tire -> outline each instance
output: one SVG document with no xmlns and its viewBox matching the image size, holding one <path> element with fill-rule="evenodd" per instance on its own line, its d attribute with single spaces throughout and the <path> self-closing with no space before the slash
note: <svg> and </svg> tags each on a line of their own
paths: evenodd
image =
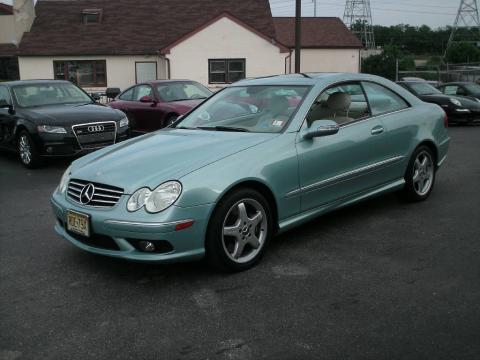
<svg viewBox="0 0 480 360">
<path fill-rule="evenodd" d="M 208 228 L 205 242 L 206 258 L 210 265 L 220 270 L 228 272 L 235 272 L 247 270 L 259 262 L 263 255 L 274 230 L 272 212 L 271 207 L 266 198 L 254 189 L 242 188 L 229 193 L 219 202 L 212 215 Z"/>
<path fill-rule="evenodd" d="M 177 120 L 179 116 L 177 115 L 171 115 L 168 117 L 167 118 L 165 122 L 166 125 L 165 126 L 167 127 L 171 125 Z"/>
<path fill-rule="evenodd" d="M 404 189 L 400 193 L 402 198 L 410 202 L 417 202 L 426 200 L 430 195 L 434 187 L 436 172 L 435 157 L 431 149 L 427 146 L 422 145 L 415 150 L 409 162 L 405 176 L 405 180 L 406 184 Z"/>
<path fill-rule="evenodd" d="M 22 130 L 19 134 L 17 138 L 17 150 L 18 150 L 21 163 L 27 168 L 31 169 L 39 167 L 43 163 L 36 145 L 33 141 L 30 135 L 26 130 Z"/>
</svg>

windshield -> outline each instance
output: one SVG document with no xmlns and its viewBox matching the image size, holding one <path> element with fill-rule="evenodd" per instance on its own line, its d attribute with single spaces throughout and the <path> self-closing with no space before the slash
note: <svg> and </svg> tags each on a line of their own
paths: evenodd
<svg viewBox="0 0 480 360">
<path fill-rule="evenodd" d="M 60 83 L 51 83 L 37 84 L 19 85 L 12 88 L 16 99 L 19 106 L 28 108 L 40 106 L 62 104 L 78 104 L 93 103 L 92 99 L 80 89 L 74 85 L 66 82 Z"/>
<path fill-rule="evenodd" d="M 199 106 L 174 126 L 178 128 L 229 131 L 241 131 L 275 133 L 282 131 L 298 108 L 309 90 L 308 86 L 239 86 L 226 88 Z"/>
<path fill-rule="evenodd" d="M 473 93 L 478 94 L 480 94 L 480 85 L 473 83 L 469 83 L 471 84 L 466 84 L 464 85 L 466 89 Z"/>
<path fill-rule="evenodd" d="M 184 100 L 204 99 L 210 96 L 212 92 L 202 85 L 197 83 L 191 82 L 176 82 L 172 83 L 160 84 L 156 86 L 158 94 L 163 101 L 168 102 Z"/>
<path fill-rule="evenodd" d="M 441 93 L 440 91 L 431 85 L 425 82 L 417 82 L 413 83 L 408 83 L 408 86 L 419 95 L 426 95 L 437 94 Z"/>
</svg>

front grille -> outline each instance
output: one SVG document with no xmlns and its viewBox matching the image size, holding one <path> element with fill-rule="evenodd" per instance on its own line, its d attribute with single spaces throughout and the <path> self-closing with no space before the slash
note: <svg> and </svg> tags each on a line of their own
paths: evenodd
<svg viewBox="0 0 480 360">
<path fill-rule="evenodd" d="M 105 122 L 103 123 L 96 123 L 76 125 L 72 126 L 72 129 L 78 140 L 79 144 L 82 148 L 96 148 L 111 145 L 115 143 L 116 135 L 116 122 Z"/>
<path fill-rule="evenodd" d="M 76 240 L 84 244 L 97 248 L 112 250 L 121 250 L 117 244 L 114 239 L 108 236 L 99 234 L 92 233 L 90 237 L 86 237 L 76 233 L 66 230 L 68 234 Z"/>
<path fill-rule="evenodd" d="M 71 179 L 69 182 L 67 192 L 67 196 L 72 200 L 83 205 L 99 207 L 112 207 L 117 204 L 124 191 L 122 188 L 112 186 L 78 179 Z M 82 191 L 89 184 L 93 185 L 93 189 L 87 195 L 82 197 Z"/>
</svg>

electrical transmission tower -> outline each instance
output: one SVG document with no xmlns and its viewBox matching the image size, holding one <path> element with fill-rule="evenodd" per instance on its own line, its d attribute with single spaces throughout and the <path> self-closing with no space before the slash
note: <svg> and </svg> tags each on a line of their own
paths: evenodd
<svg viewBox="0 0 480 360">
<path fill-rule="evenodd" d="M 446 51 L 455 42 L 458 35 L 460 27 L 461 28 L 473 29 L 478 30 L 478 35 L 479 36 L 475 35 L 475 39 L 467 39 L 462 35 L 463 39 L 458 41 L 469 42 L 473 42 L 477 43 L 480 39 L 480 19 L 478 7 L 477 0 L 461 0 L 459 9 L 452 30 L 447 46 Z"/>
<path fill-rule="evenodd" d="M 346 25 L 351 31 L 355 33 L 362 42 L 366 49 L 375 49 L 375 43 L 370 4 L 370 0 L 346 0 L 345 10 L 343 20 Z"/>
</svg>

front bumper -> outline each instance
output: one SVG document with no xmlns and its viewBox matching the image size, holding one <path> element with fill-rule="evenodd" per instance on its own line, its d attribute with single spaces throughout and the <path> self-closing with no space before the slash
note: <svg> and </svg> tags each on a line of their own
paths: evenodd
<svg viewBox="0 0 480 360">
<path fill-rule="evenodd" d="M 34 140 L 40 152 L 41 156 L 46 157 L 66 157 L 83 155 L 99 149 L 106 146 L 101 144 L 97 147 L 82 148 L 79 143 L 73 132 L 70 131 L 66 134 L 39 133 L 35 135 Z M 129 127 L 124 127 L 117 130 L 115 142 L 116 143 L 127 139 L 129 134 Z"/>
<path fill-rule="evenodd" d="M 55 191 L 51 199 L 52 208 L 57 220 L 55 227 L 56 232 L 65 239 L 81 249 L 94 253 L 113 257 L 145 262 L 167 262 L 191 260 L 198 259 L 204 256 L 204 241 L 207 223 L 213 204 L 209 204 L 187 208 L 172 206 L 159 214 L 148 214 L 142 209 L 136 212 L 130 213 L 126 210 L 126 202 L 129 196 L 125 194 L 113 208 L 95 208 L 83 206 L 72 201 Z M 66 231 L 67 210 L 88 214 L 90 218 L 91 237 L 87 239 Z M 166 242 L 171 245 L 165 252 L 159 253 L 142 252 L 131 243 L 135 241 L 148 240 L 162 242 Z M 176 231 L 176 225 L 179 221 L 190 220 L 194 220 L 193 225 L 185 229 Z M 103 239 L 101 242 L 95 243 L 96 238 Z M 105 239 L 109 241 L 108 246 L 103 242 Z"/>
</svg>

